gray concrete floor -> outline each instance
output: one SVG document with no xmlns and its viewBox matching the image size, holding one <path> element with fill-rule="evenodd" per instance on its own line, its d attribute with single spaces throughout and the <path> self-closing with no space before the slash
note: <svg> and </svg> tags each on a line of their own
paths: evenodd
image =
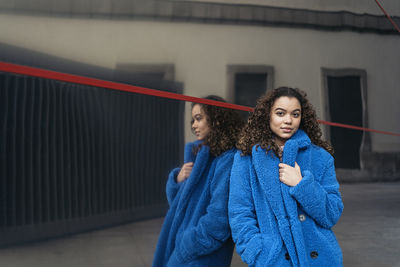
<svg viewBox="0 0 400 267">
<path fill-rule="evenodd" d="M 112 266 L 123 267 L 128 266 L 132 267 L 151 266 L 152 259 L 163 218 L 159 218 L 92 232 L 74 235 L 69 237 L 0 249 L 0 266 L 15 267 L 51 267 L 58 266 L 63 267 Z M 341 190 L 345 207 L 342 217 L 334 230 L 344 253 L 344 266 L 361 266 L 365 267 L 386 266 L 400 266 L 400 183 L 372 183 L 370 184 L 341 184 Z M 235 252 L 232 263 L 234 267 L 246 266 Z"/>
</svg>

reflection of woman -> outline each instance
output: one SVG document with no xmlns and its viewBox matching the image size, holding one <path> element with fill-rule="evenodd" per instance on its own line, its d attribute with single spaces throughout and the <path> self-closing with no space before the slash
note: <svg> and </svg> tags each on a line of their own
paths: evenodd
<svg viewBox="0 0 400 267">
<path fill-rule="evenodd" d="M 234 147 L 237 140 L 236 138 L 243 124 L 238 114 L 232 110 L 203 104 L 193 104 L 192 109 L 192 129 L 198 139 L 194 143 L 189 143 L 185 146 L 184 163 L 182 167 L 172 170 L 167 181 L 167 197 L 170 207 L 163 224 L 153 262 L 153 266 L 230 266 L 234 244 L 231 239 L 227 213 L 229 178 L 234 155 L 236 151 Z M 205 99 L 223 101 L 221 97 L 210 96 Z"/>
<path fill-rule="evenodd" d="M 256 107 L 241 135 L 237 147 L 241 149 L 235 156 L 230 185 L 229 216 L 233 239 L 243 260 L 251 266 L 342 266 L 342 252 L 331 229 L 339 219 L 343 206 L 335 174 L 334 161 L 331 155 L 332 149 L 328 143 L 321 140 L 321 134 L 315 112 L 302 91 L 283 87 L 271 91 L 259 99 Z"/>
</svg>

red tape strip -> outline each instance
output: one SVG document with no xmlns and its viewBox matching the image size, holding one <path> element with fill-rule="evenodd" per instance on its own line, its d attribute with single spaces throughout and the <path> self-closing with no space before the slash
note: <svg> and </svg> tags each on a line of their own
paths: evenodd
<svg viewBox="0 0 400 267">
<path fill-rule="evenodd" d="M 4 72 L 13 73 L 30 76 L 61 81 L 85 85 L 104 88 L 121 91 L 155 96 L 159 97 L 191 102 L 218 106 L 233 109 L 251 112 L 255 109 L 250 107 L 233 104 L 200 98 L 185 95 L 162 91 L 141 87 L 119 83 L 101 80 L 97 79 L 74 75 L 36 68 L 25 66 L 2 62 L 0 62 L 0 71 Z M 318 120 L 319 123 L 331 126 L 378 133 L 387 135 L 400 136 L 400 134 L 391 132 L 377 130 L 344 124 Z"/>
<path fill-rule="evenodd" d="M 385 10 L 382 5 L 377 1 L 379 0 L 375 0 L 375 1 L 385 15 L 388 19 L 390 22 L 399 33 L 400 33 L 400 29 L 397 24 L 396 24 Z"/>
<path fill-rule="evenodd" d="M 0 71 L 25 75 L 68 82 L 73 83 L 98 87 L 121 91 L 161 97 L 166 98 L 212 105 L 246 111 L 252 111 L 252 108 L 233 104 L 210 100 L 173 93 L 124 84 L 80 76 L 62 73 L 36 68 L 25 66 L 2 62 L 0 62 Z"/>
</svg>

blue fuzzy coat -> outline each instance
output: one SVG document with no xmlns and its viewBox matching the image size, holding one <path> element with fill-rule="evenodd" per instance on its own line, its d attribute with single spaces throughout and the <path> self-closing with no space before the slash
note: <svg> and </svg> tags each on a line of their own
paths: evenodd
<svg viewBox="0 0 400 267">
<path fill-rule="evenodd" d="M 192 147 L 197 146 L 199 141 L 185 145 L 185 162 L 195 162 L 190 176 L 184 182 L 176 183 L 176 178 L 181 168 L 172 170 L 168 178 L 166 189 L 168 202 L 170 206 L 160 234 L 153 262 L 153 267 L 166 266 L 174 267 L 183 266 L 229 266 L 231 261 L 234 246 L 231 236 L 229 225 L 227 208 L 229 191 L 229 180 L 234 157 L 236 150 L 232 149 L 223 153 L 217 157 L 213 157 L 209 152 L 209 147 L 203 145 L 195 157 Z"/>
<path fill-rule="evenodd" d="M 252 148 L 252 156 L 241 156 L 239 150 L 235 155 L 230 184 L 229 217 L 232 234 L 238 252 L 244 261 L 251 266 L 342 266 L 342 253 L 334 234 L 331 229 L 337 222 L 343 210 L 343 206 L 334 167 L 334 161 L 330 154 L 322 148 L 312 144 L 308 136 L 302 130 L 298 130 L 285 144 L 282 158 L 282 162 L 294 167 L 295 161 L 300 166 L 303 178 L 297 186 L 290 187 L 279 181 L 279 158 L 274 155 L 272 151 L 267 152 L 256 145 Z"/>
</svg>

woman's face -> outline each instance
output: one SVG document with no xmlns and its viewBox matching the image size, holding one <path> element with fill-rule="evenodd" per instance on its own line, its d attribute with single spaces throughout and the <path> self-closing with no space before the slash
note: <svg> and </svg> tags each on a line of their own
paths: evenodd
<svg viewBox="0 0 400 267">
<path fill-rule="evenodd" d="M 192 120 L 193 118 L 192 128 L 197 138 L 197 140 L 205 140 L 208 135 L 210 131 L 210 128 L 208 122 L 207 117 L 203 110 L 199 104 L 197 104 L 193 106 L 192 111 Z"/>
<path fill-rule="evenodd" d="M 275 142 L 279 145 L 283 145 L 298 129 L 300 125 L 301 119 L 301 107 L 300 102 L 294 97 L 283 96 L 276 99 L 271 109 L 270 118 L 270 127 L 272 131 L 276 136 Z"/>
</svg>

